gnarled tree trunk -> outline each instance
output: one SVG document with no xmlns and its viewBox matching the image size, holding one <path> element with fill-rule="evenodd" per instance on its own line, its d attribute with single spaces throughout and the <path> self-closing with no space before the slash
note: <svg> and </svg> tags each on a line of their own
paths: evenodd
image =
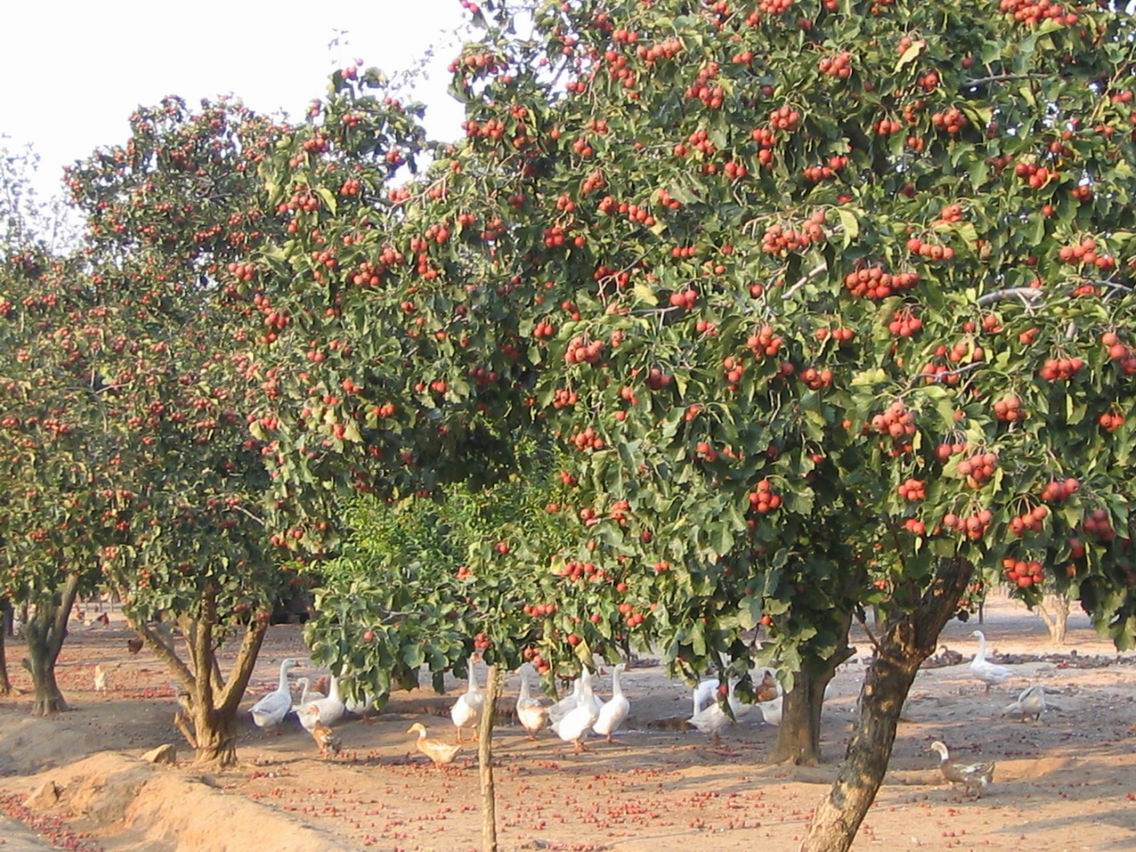
<svg viewBox="0 0 1136 852">
<path fill-rule="evenodd" d="M 875 660 L 866 673 L 860 696 L 860 716 L 836 780 L 814 815 L 801 852 L 847 852 L 880 787 L 888 766 L 901 710 L 921 663 L 934 652 L 942 628 L 954 614 L 973 572 L 973 566 L 963 558 L 940 562 L 935 577 L 915 610 L 890 622 L 887 630 L 879 640 Z"/>
<path fill-rule="evenodd" d="M 35 613 L 25 624 L 24 630 L 28 647 L 28 658 L 22 662 L 31 675 L 34 689 L 32 713 L 38 716 L 48 716 L 67 709 L 66 703 L 56 681 L 55 666 L 67 634 L 67 626 L 79 587 L 79 576 L 69 574 L 57 598 L 36 603 Z"/>
<path fill-rule="evenodd" d="M 854 654 L 853 649 L 846 646 L 827 659 L 806 656 L 802 661 L 801 670 L 794 677 L 793 689 L 784 695 L 781 720 L 776 744 L 770 760 L 775 763 L 791 763 L 797 765 L 814 766 L 821 762 L 820 740 L 823 705 L 826 688 L 834 676 L 837 668 Z M 851 624 L 851 612 L 843 620 L 845 637 Z"/>
<path fill-rule="evenodd" d="M 6 638 L 10 633 L 12 620 L 10 603 L 5 599 L 0 601 L 0 696 L 8 696 L 11 692 L 11 685 L 7 668 L 5 643 Z"/>
<path fill-rule="evenodd" d="M 479 748 L 478 753 L 482 815 L 482 844 L 483 852 L 497 852 L 498 847 L 497 840 L 495 812 L 495 787 L 492 762 L 492 736 L 498 688 L 498 670 L 496 666 L 490 666 L 488 670 L 485 700 L 479 727 Z"/>
<path fill-rule="evenodd" d="M 196 753 L 196 763 L 226 767 L 236 765 L 236 717 L 268 626 L 268 619 L 252 619 L 246 627 L 242 643 L 227 679 L 223 678 L 218 660 L 216 590 L 207 590 L 199 619 L 183 621 L 183 629 L 188 648 L 188 664 L 179 657 L 172 643 L 151 626 L 131 620 L 131 627 L 144 638 L 148 646 L 169 668 L 180 688 L 179 701 L 181 708 L 175 715 L 175 725 Z"/>
</svg>

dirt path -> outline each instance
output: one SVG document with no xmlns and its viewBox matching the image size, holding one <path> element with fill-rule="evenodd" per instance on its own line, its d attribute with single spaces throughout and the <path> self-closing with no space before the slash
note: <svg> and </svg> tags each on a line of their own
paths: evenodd
<svg viewBox="0 0 1136 852">
<path fill-rule="evenodd" d="M 40 840 L 36 834 L 19 823 L 0 816 L 0 848 L 6 852 L 37 852 L 54 848 L 52 846 Z"/>
<path fill-rule="evenodd" d="M 1131 655 L 1106 668 L 1061 668 L 1050 662 L 1023 663 L 1010 683 L 985 695 L 963 665 L 920 672 L 900 728 L 889 777 L 857 841 L 856 849 L 989 849 L 1115 850 L 1136 848 L 1136 714 L 1136 666 Z M 656 668 L 634 668 L 623 678 L 633 715 L 617 746 L 594 742 L 588 754 L 571 756 L 550 733 L 533 743 L 506 725 L 497 737 L 500 829 L 503 849 L 679 850 L 697 842 L 724 849 L 794 850 L 846 743 L 864 664 L 855 659 L 836 676 L 826 707 L 823 749 L 832 762 L 814 770 L 764 766 L 777 731 L 750 718 L 727 732 L 724 748 L 714 752 L 700 735 L 675 728 L 670 721 L 689 715 L 689 691 Z M 455 738 L 447 713 L 458 683 L 443 698 L 428 690 L 399 694 L 373 725 L 351 720 L 338 728 L 346 751 L 338 762 L 321 762 L 308 735 L 294 724 L 275 737 L 242 722 L 240 769 L 205 780 L 238 807 L 243 801 L 269 807 L 341 841 L 341 848 L 446 850 L 476 848 L 478 841 L 477 781 L 472 750 L 449 771 L 434 770 L 413 753 L 407 726 L 421 720 L 440 738 Z M 27 792 L 27 775 L 106 749 L 136 755 L 157 744 L 177 741 L 170 724 L 174 701 L 164 672 L 156 659 L 126 654 L 125 632 L 106 628 L 76 632 L 64 650 L 59 679 L 77 709 L 52 722 L 25 719 L 17 702 L 0 703 L 0 777 L 0 787 Z M 1016 604 L 994 601 L 983 627 L 994 652 L 1035 655 L 1051 652 L 1043 625 Z M 962 802 L 941 784 L 926 746 L 934 739 L 945 740 L 959 760 L 997 760 L 995 786 L 980 802 Z M 1003 720 L 997 713 L 1025 684 L 1044 683 L 1060 707 L 1035 725 Z M 302 653 L 298 629 L 273 628 L 262 655 L 248 702 L 274 687 L 276 667 L 284 656 Z M 1083 617 L 1072 620 L 1069 646 L 1084 655 L 1116 653 L 1092 633 Z M 943 641 L 969 658 L 974 652 L 973 624 L 951 623 Z M 81 818 L 74 823 L 109 849 L 133 848 L 125 837 Z M 96 662 L 121 663 L 106 694 L 91 692 Z M 260 849 L 266 840 L 252 830 L 223 838 L 228 850 Z M 198 781 L 190 766 L 167 771 Z M 178 802 L 168 803 L 172 825 Z M 515 696 L 515 675 L 506 690 Z"/>
</svg>

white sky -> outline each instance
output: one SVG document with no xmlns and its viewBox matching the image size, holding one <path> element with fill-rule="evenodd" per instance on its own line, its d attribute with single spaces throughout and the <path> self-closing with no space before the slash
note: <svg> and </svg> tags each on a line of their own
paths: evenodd
<svg viewBox="0 0 1136 852">
<path fill-rule="evenodd" d="M 390 74 L 415 66 L 431 45 L 442 45 L 416 88 L 417 99 L 428 104 L 427 128 L 435 138 L 456 138 L 460 131 L 461 109 L 446 93 L 449 75 L 445 69 L 461 42 L 453 34 L 467 18 L 458 0 L 317 0 L 313 2 L 249 0 L 20 0 L 4 4 L 4 37 L 0 46 L 0 134 L 11 148 L 31 143 L 43 159 L 35 186 L 45 195 L 58 191 L 62 167 L 90 153 L 97 146 L 125 142 L 129 115 L 139 104 L 155 104 L 165 95 L 178 94 L 194 106 L 201 98 L 233 93 L 255 110 L 267 113 L 282 109 L 298 118 L 309 102 L 324 93 L 330 70 L 360 58 Z M 336 30 L 346 30 L 339 47 L 328 48 Z"/>
</svg>

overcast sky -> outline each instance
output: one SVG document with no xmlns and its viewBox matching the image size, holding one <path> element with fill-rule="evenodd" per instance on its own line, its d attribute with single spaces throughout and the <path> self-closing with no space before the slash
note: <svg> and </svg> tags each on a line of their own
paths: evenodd
<svg viewBox="0 0 1136 852">
<path fill-rule="evenodd" d="M 15 148 L 30 142 L 43 159 L 36 185 L 44 193 L 56 191 L 62 167 L 101 145 L 125 142 L 128 116 L 139 104 L 154 104 L 167 94 L 179 94 L 193 104 L 203 97 L 232 93 L 258 112 L 285 110 L 295 117 L 301 115 L 308 102 L 324 93 L 328 74 L 357 57 L 390 73 L 414 66 L 431 45 L 443 45 L 428 68 L 428 78 L 417 85 L 418 99 L 428 103 L 427 128 L 437 138 L 456 138 L 461 120 L 460 106 L 446 95 L 447 65 L 461 43 L 454 34 L 466 18 L 458 0 L 324 0 L 302 3 L 291 0 L 85 0 L 22 0 L 4 5 L 5 34 L 0 46 L 0 135 L 11 137 L 1 143 Z M 346 31 L 339 47 L 327 47 L 338 29 Z"/>
</svg>

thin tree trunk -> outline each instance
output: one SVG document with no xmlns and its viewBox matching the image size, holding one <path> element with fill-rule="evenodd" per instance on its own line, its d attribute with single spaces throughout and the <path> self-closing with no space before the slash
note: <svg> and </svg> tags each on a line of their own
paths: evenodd
<svg viewBox="0 0 1136 852">
<path fill-rule="evenodd" d="M 32 678 L 34 690 L 32 715 L 49 716 L 67 709 L 66 703 L 58 686 L 55 675 L 55 666 L 67 634 L 67 626 L 79 587 L 79 575 L 72 574 L 67 577 L 58 599 L 37 604 L 35 616 L 25 624 L 25 633 L 27 638 L 29 657 L 24 663 Z"/>
<path fill-rule="evenodd" d="M 824 697 L 827 686 L 835 674 L 836 668 L 854 654 L 851 648 L 846 648 L 829 660 L 804 659 L 801 670 L 794 677 L 793 689 L 783 696 L 782 718 L 778 730 L 778 738 L 770 760 L 775 763 L 791 763 L 795 765 L 814 766 L 821 762 L 820 739 Z"/>
<path fill-rule="evenodd" d="M 1070 604 L 1069 598 L 1063 594 L 1052 594 L 1046 596 L 1038 606 L 1038 613 L 1045 624 L 1050 636 L 1051 644 L 1062 647 L 1066 641 Z"/>
<path fill-rule="evenodd" d="M 866 673 L 860 697 L 861 708 L 858 723 L 835 782 L 815 813 L 807 836 L 801 847 L 802 852 L 847 852 L 882 783 L 889 762 L 901 710 L 921 663 L 934 652 L 941 630 L 954 614 L 973 572 L 973 566 L 965 560 L 957 558 L 941 562 L 934 579 L 915 610 L 890 622 L 887 632 L 879 639 L 875 660 Z"/>
<path fill-rule="evenodd" d="M 498 668 L 494 665 L 488 668 L 486 695 L 479 728 L 479 746 L 478 753 L 482 815 L 482 844 L 483 852 L 498 852 L 495 812 L 495 789 L 492 764 L 492 736 L 498 685 Z"/>
<path fill-rule="evenodd" d="M 0 696 L 8 696 L 11 692 L 11 685 L 7 668 L 5 640 L 9 634 L 11 622 L 11 604 L 5 599 L 0 601 Z"/>
</svg>

